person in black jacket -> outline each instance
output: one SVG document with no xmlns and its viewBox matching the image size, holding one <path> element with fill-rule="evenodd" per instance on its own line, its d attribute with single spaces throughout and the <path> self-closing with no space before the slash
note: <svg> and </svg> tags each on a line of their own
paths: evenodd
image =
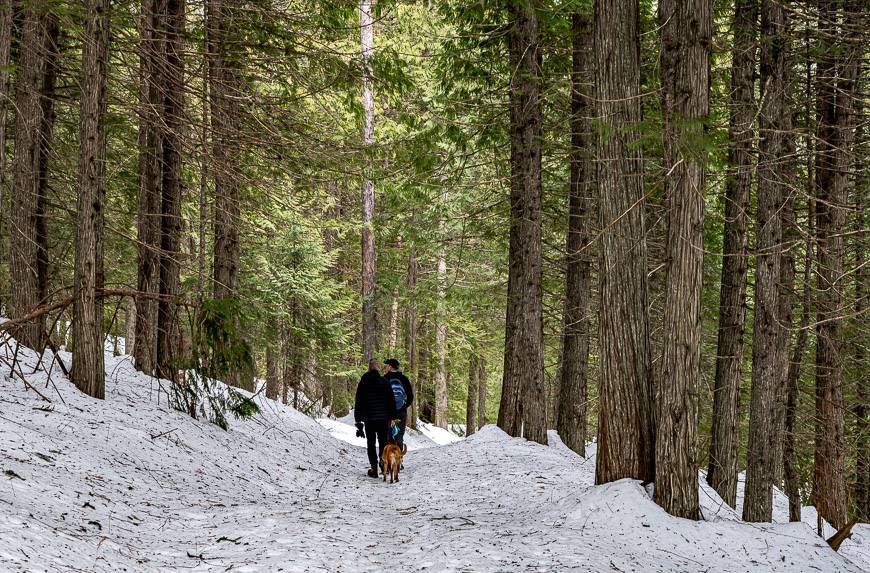
<svg viewBox="0 0 870 573">
<path fill-rule="evenodd" d="M 407 423 L 407 409 L 413 401 L 414 397 L 413 389 L 409 380 L 401 371 L 399 361 L 393 357 L 385 361 L 385 372 L 384 376 L 391 385 L 397 382 L 401 383 L 404 390 L 405 396 L 404 404 L 399 408 L 397 404 L 397 410 L 395 418 L 398 420 L 398 433 L 395 439 L 397 446 L 401 449 L 403 446 L 403 439 Z"/>
<path fill-rule="evenodd" d="M 381 376 L 378 370 L 378 361 L 373 359 L 369 361 L 369 369 L 360 379 L 356 393 L 354 413 L 358 436 L 367 438 L 367 452 L 371 467 L 368 472 L 368 476 L 377 478 L 380 457 L 389 439 L 389 429 L 390 421 L 396 417 L 395 399 L 389 382 Z M 374 446 L 377 439 L 377 448 Z"/>
</svg>

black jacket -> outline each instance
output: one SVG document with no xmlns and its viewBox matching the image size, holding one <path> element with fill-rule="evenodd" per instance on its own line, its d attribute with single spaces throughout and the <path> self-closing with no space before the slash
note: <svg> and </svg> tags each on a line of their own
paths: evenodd
<svg viewBox="0 0 870 573">
<path fill-rule="evenodd" d="M 376 371 L 369 371 L 363 374 L 357 387 L 354 411 L 354 415 L 356 423 L 389 420 L 396 417 L 395 399 L 389 382 Z"/>
<path fill-rule="evenodd" d="M 406 397 L 404 406 L 398 410 L 398 413 L 404 413 L 413 401 L 414 397 L 413 389 L 409 380 L 401 371 L 396 371 L 385 374 L 385 377 L 389 383 L 394 379 L 400 380 L 405 391 Z"/>
</svg>

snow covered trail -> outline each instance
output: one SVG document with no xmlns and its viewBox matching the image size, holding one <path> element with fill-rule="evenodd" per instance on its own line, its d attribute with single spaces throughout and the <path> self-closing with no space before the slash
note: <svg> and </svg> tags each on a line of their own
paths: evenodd
<svg viewBox="0 0 870 573">
<path fill-rule="evenodd" d="M 592 486 L 594 459 L 582 459 L 553 439 L 551 448 L 513 438 L 490 426 L 467 439 L 443 446 L 429 444 L 408 454 L 398 485 L 365 477 L 365 450 L 334 438 L 326 428 L 294 410 L 262 398 L 263 413 L 250 421 L 231 420 L 230 432 L 169 409 L 160 382 L 135 372 L 126 357 L 107 357 L 107 400 L 96 401 L 79 394 L 54 368 L 55 391 L 43 370 L 28 378 L 54 401 L 48 405 L 0 368 L 0 572 L 13 571 L 472 571 L 741 572 L 749 571 L 858 573 L 863 569 L 834 552 L 804 524 L 748 525 L 723 510 L 715 515 L 716 499 L 705 495 L 705 513 L 715 520 L 696 523 L 666 516 L 635 481 Z M 23 371 L 34 371 L 35 355 L 22 350 Z M 852 558 L 866 565 L 860 545 L 849 541 Z"/>
</svg>

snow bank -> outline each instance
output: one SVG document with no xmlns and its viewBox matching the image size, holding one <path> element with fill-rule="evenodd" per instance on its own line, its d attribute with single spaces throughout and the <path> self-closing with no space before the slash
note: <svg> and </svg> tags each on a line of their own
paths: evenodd
<svg viewBox="0 0 870 573">
<path fill-rule="evenodd" d="M 349 444 L 360 447 L 366 447 L 366 438 L 361 438 L 356 436 L 356 430 L 351 412 L 351 420 L 346 420 L 347 416 L 340 419 L 322 418 L 318 418 L 317 422 L 327 429 L 334 438 Z M 410 451 L 411 451 L 438 445 L 420 432 L 411 428 L 406 428 L 406 432 L 404 441 Z"/>
<path fill-rule="evenodd" d="M 449 431 L 423 421 L 418 419 L 418 430 L 425 436 L 436 444 L 440 445 L 444 445 L 456 442 L 461 441 L 463 438 Z"/>
<path fill-rule="evenodd" d="M 167 407 L 165 383 L 134 372 L 127 357 L 107 358 L 107 400 L 99 401 L 82 396 L 53 368 L 51 378 L 40 369 L 28 379 L 54 401 L 48 405 L 0 365 L 0 571 L 338 571 L 478 571 L 793 572 L 810 571 L 858 573 L 867 561 L 863 548 L 868 530 L 862 526 L 843 550 L 855 563 L 830 550 L 806 524 L 745 524 L 727 513 L 707 515 L 715 500 L 705 503 L 706 522 L 692 522 L 665 515 L 634 480 L 594 486 L 594 459 L 577 456 L 554 438 L 549 447 L 510 437 L 489 425 L 465 440 L 415 450 L 407 455 L 400 482 L 392 485 L 365 476 L 365 451 L 333 436 L 353 427 L 335 420 L 317 422 L 288 407 L 257 397 L 264 412 L 247 421 L 230 420 L 230 432 L 186 416 Z M 23 349 L 19 357 L 23 372 L 35 371 L 35 355 Z"/>
<path fill-rule="evenodd" d="M 407 427 L 405 439 L 409 450 L 413 450 L 451 443 L 464 439 L 453 433 L 424 422 L 418 418 L 417 423 L 418 429 Z M 326 428 L 333 437 L 350 444 L 362 447 L 366 447 L 366 439 L 356 437 L 355 419 L 353 409 L 346 415 L 339 418 L 318 418 L 318 422 Z"/>
</svg>

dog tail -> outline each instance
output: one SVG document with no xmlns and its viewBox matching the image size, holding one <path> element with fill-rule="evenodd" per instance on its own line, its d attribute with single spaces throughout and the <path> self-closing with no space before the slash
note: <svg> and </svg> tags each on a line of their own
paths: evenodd
<svg viewBox="0 0 870 573">
<path fill-rule="evenodd" d="M 402 451 L 402 455 L 405 455 L 407 452 L 408 451 L 407 444 L 403 444 Z"/>
</svg>

